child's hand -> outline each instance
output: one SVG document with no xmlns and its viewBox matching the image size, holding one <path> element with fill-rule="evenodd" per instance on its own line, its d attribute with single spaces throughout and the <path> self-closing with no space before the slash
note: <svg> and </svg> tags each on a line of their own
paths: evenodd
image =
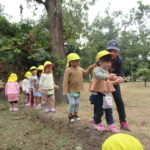
<svg viewBox="0 0 150 150">
<path fill-rule="evenodd" d="M 54 88 L 59 89 L 59 86 L 58 85 L 54 85 Z"/>
<path fill-rule="evenodd" d="M 115 80 L 117 78 L 116 74 L 110 73 L 112 74 L 106 75 L 106 79 Z"/>
</svg>

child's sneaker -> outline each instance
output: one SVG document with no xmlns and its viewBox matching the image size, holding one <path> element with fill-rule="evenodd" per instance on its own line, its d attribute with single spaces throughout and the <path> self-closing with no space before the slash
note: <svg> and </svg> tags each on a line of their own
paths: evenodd
<svg viewBox="0 0 150 150">
<path fill-rule="evenodd" d="M 27 107 L 31 107 L 31 104 L 29 103 L 26 104 Z"/>
<path fill-rule="evenodd" d="M 80 121 L 81 120 L 79 116 L 75 115 L 74 114 L 74 119 L 78 121 Z"/>
<path fill-rule="evenodd" d="M 74 117 L 72 116 L 68 116 L 69 121 L 72 123 L 76 121 Z"/>
<path fill-rule="evenodd" d="M 115 124 L 110 124 L 112 125 L 108 125 L 107 128 L 108 131 L 114 133 L 120 133 L 121 132 L 117 127 Z"/>
<path fill-rule="evenodd" d="M 42 110 L 43 108 L 41 104 L 39 104 L 34 108 L 37 110 Z"/>
<path fill-rule="evenodd" d="M 55 108 L 51 108 L 51 112 L 55 113 L 56 111 L 56 109 Z"/>
<path fill-rule="evenodd" d="M 13 108 L 9 108 L 9 111 L 13 111 Z"/>
<path fill-rule="evenodd" d="M 46 113 L 51 112 L 51 109 L 47 108 L 46 107 L 43 111 Z"/>
<path fill-rule="evenodd" d="M 15 107 L 14 106 L 13 111 L 19 111 L 19 108 Z"/>
<path fill-rule="evenodd" d="M 106 129 L 100 122 L 99 124 L 95 124 L 94 127 L 95 129 L 101 132 L 106 131 Z"/>
<path fill-rule="evenodd" d="M 129 128 L 128 124 L 125 122 L 120 122 L 120 129 L 127 131 L 131 131 Z"/>
<path fill-rule="evenodd" d="M 90 123 L 94 125 L 95 123 L 95 121 L 94 120 L 90 120 Z"/>
</svg>

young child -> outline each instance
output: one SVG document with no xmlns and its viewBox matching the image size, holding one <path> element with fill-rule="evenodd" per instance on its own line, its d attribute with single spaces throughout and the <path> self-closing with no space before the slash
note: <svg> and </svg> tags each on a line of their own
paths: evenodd
<svg viewBox="0 0 150 150">
<path fill-rule="evenodd" d="M 114 123 L 114 120 L 112 114 L 112 99 L 110 94 L 115 91 L 113 84 L 115 84 L 120 83 L 124 81 L 121 77 L 118 77 L 114 74 L 109 74 L 108 70 L 110 69 L 112 62 L 112 55 L 108 51 L 104 50 L 100 52 L 99 52 L 96 58 L 97 60 L 97 66 L 93 71 L 93 76 L 90 85 L 89 89 L 92 93 L 92 95 L 90 97 L 91 103 L 94 104 L 94 128 L 95 128 L 99 131 L 105 131 L 106 129 L 111 132 L 115 133 L 119 133 L 120 131 L 116 126 Z M 105 110 L 106 121 L 108 125 L 107 128 L 104 128 L 104 127 L 101 122 L 102 122 L 101 117 L 102 119 L 103 113 Z"/>
<path fill-rule="evenodd" d="M 67 69 L 66 70 L 64 75 L 63 86 L 63 94 L 64 96 L 68 96 L 69 103 L 69 107 L 68 118 L 70 122 L 73 122 L 77 120 L 80 120 L 80 117 L 78 115 L 79 108 L 80 96 L 80 92 L 83 91 L 83 76 L 93 71 L 94 66 L 89 67 L 87 71 L 83 70 L 79 65 L 80 65 L 80 57 L 76 53 L 72 53 L 68 55 L 67 60 L 69 64 Z"/>
<path fill-rule="evenodd" d="M 55 105 L 55 100 L 54 89 L 57 88 L 58 90 L 59 86 L 55 85 L 54 81 L 52 67 L 55 65 L 53 64 L 49 61 L 46 61 L 44 64 L 44 71 L 41 76 L 39 84 L 39 91 L 42 91 L 42 97 L 45 102 L 44 106 L 44 110 L 42 111 L 47 112 L 56 112 Z"/>
<path fill-rule="evenodd" d="M 15 73 L 11 73 L 8 79 L 8 82 L 6 83 L 5 90 L 5 95 L 7 96 L 8 100 L 8 101 L 10 104 L 9 112 L 10 111 L 18 111 L 19 109 L 16 104 L 18 103 L 19 97 L 19 91 L 20 93 L 19 85 L 17 81 L 18 79 L 16 74 Z"/>
<path fill-rule="evenodd" d="M 30 68 L 30 71 L 32 75 L 29 80 L 30 84 L 30 102 L 28 106 L 29 106 L 33 107 L 34 105 L 34 97 L 33 93 L 35 92 L 34 84 L 34 80 L 38 79 L 37 78 L 37 67 L 33 66 Z"/>
<path fill-rule="evenodd" d="M 42 92 L 39 91 L 39 84 L 41 75 L 44 69 L 44 67 L 45 66 L 41 65 L 38 67 L 37 74 L 37 79 L 34 80 L 34 89 L 35 87 L 34 95 L 36 102 L 36 108 L 35 109 L 39 110 L 43 109 L 42 104 L 41 106 Z"/>
<path fill-rule="evenodd" d="M 25 77 L 23 81 L 22 82 L 22 88 L 24 96 L 24 103 L 27 104 L 29 103 L 30 97 L 30 84 L 29 79 L 31 76 L 31 72 L 29 71 L 25 73 Z"/>
</svg>

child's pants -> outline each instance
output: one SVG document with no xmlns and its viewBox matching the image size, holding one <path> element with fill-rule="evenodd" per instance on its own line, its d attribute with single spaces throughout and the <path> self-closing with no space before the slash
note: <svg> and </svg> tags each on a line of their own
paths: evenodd
<svg viewBox="0 0 150 150">
<path fill-rule="evenodd" d="M 94 105 L 94 120 L 95 124 L 98 124 L 102 122 L 102 119 L 101 121 L 104 112 L 105 110 L 105 115 L 107 124 L 110 125 L 114 123 L 113 117 L 112 114 L 112 108 L 108 109 L 104 109 L 102 108 L 103 104 L 103 94 L 101 93 L 97 93 L 97 95 L 91 95 L 91 98 Z"/>
<path fill-rule="evenodd" d="M 80 96 L 76 97 L 74 96 L 70 96 L 68 93 L 69 107 L 69 113 L 77 113 L 79 110 L 79 108 Z"/>
<path fill-rule="evenodd" d="M 42 98 L 45 103 L 44 106 L 46 108 L 55 108 L 55 98 L 54 94 L 48 95 L 47 91 L 42 91 Z"/>
</svg>

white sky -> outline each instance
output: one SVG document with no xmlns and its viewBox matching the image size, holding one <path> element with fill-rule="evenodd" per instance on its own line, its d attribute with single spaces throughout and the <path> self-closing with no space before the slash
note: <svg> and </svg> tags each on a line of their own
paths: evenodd
<svg viewBox="0 0 150 150">
<path fill-rule="evenodd" d="M 131 8 L 136 7 L 137 7 L 137 2 L 138 0 L 104 0 L 97 0 L 96 4 L 90 8 L 89 13 L 89 22 L 91 23 L 96 15 L 99 13 L 103 16 L 104 15 L 104 11 L 107 7 L 110 2 L 111 4 L 111 9 L 112 11 L 117 10 L 122 10 L 124 14 L 128 13 Z M 33 16 L 32 10 L 30 10 L 27 6 L 26 0 L 0 0 L 0 3 L 5 6 L 4 11 L 4 12 L 11 16 L 10 19 L 11 21 L 16 22 L 20 21 L 20 11 L 19 7 L 21 3 L 22 4 L 24 8 L 23 13 L 23 18 L 30 18 L 35 19 L 39 18 L 39 17 L 42 13 L 42 5 L 40 6 L 36 15 L 37 16 Z M 150 0 L 143 0 L 141 1 L 145 4 L 150 4 Z"/>
</svg>

